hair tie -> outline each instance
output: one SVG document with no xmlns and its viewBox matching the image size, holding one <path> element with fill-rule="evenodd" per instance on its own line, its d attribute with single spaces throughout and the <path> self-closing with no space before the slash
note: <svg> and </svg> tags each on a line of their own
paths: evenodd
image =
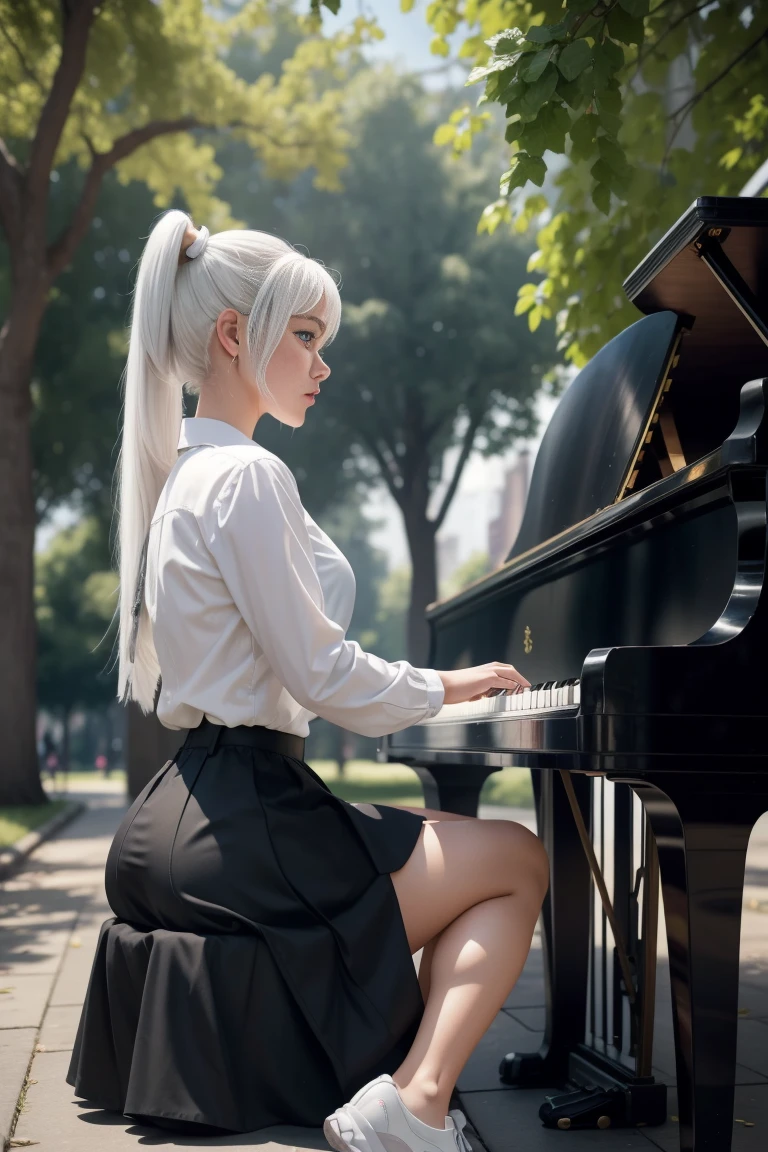
<svg viewBox="0 0 768 1152">
<path fill-rule="evenodd" d="M 187 259 L 193 259 L 200 255 L 205 249 L 210 234 L 207 226 L 201 226 L 199 230 L 195 231 L 191 223 L 184 236 L 179 259 L 179 263 L 183 263 Z M 191 234 L 194 238 L 187 248 L 184 247 L 184 243 Z"/>
</svg>

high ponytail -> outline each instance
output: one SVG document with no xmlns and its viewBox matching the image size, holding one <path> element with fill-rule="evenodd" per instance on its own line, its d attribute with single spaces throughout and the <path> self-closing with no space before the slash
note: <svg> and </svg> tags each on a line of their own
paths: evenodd
<svg viewBox="0 0 768 1152">
<path fill-rule="evenodd" d="M 170 211 L 160 218 L 149 237 L 139 264 L 132 310 L 129 349 L 123 381 L 124 413 L 122 442 L 118 464 L 119 488 L 119 539 L 120 612 L 118 698 L 136 700 L 145 712 L 152 709 L 160 672 L 145 604 L 141 603 L 134 661 L 130 659 L 134 595 L 145 538 L 162 489 L 176 460 L 182 413 L 182 383 L 172 369 L 171 332 L 171 307 L 183 236 L 190 225 L 189 216 L 179 211 Z"/>
<path fill-rule="evenodd" d="M 277 237 L 256 230 L 220 232 L 207 239 L 199 256 L 179 264 L 185 234 L 192 225 L 187 213 L 171 209 L 158 219 L 148 239 L 139 264 L 132 310 L 128 358 L 123 378 L 124 405 L 123 434 L 117 469 L 118 495 L 119 638 L 118 699 L 136 701 L 145 713 L 153 709 L 160 671 L 144 597 L 134 602 L 149 527 L 162 490 L 175 463 L 183 410 L 183 388 L 194 394 L 210 370 L 209 343 L 218 315 L 230 307 L 248 316 L 248 353 L 258 387 L 266 395 L 266 368 L 291 315 L 306 313 L 324 297 L 327 303 L 326 343 L 337 334 L 341 309 L 337 285 L 325 268 Z"/>
</svg>

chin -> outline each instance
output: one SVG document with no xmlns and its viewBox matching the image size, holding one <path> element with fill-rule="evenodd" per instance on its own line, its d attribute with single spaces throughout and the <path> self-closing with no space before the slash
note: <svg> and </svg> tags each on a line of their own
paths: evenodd
<svg viewBox="0 0 768 1152">
<path fill-rule="evenodd" d="M 306 412 L 299 414 L 289 414 L 281 415 L 280 422 L 285 425 L 294 428 L 298 428 L 304 425 L 306 417 Z"/>
</svg>

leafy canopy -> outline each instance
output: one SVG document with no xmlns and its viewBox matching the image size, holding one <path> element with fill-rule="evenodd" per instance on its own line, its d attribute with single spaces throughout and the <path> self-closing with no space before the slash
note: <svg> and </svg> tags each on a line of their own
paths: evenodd
<svg viewBox="0 0 768 1152">
<path fill-rule="evenodd" d="M 623 279 L 697 195 L 736 195 L 765 157 L 768 140 L 768 0 L 746 4 L 729 0 L 529 0 L 433 0 L 426 15 L 434 31 L 433 53 L 449 55 L 451 35 L 459 36 L 458 56 L 473 65 L 466 84 L 483 85 L 477 105 L 458 108 L 437 131 L 434 140 L 461 155 L 491 120 L 487 105 L 503 107 L 511 162 L 501 178 L 499 198 L 485 207 L 479 228 L 492 234 L 502 223 L 522 231 L 539 222 L 538 247 L 528 267 L 543 274 L 542 282 L 522 285 L 517 308 L 535 328 L 542 318 L 556 318 L 564 354 L 577 365 L 586 362 L 606 340 L 637 317 L 620 290 Z M 548 196 L 530 189 L 543 186 L 548 173 L 556 191 Z M 400 0 L 404 12 L 414 7 L 414 0 Z"/>
<path fill-rule="evenodd" d="M 513 317 L 516 290 L 525 275 L 525 243 L 510 236 L 500 244 L 476 233 L 477 215 L 493 183 L 492 160 L 478 147 L 469 162 L 451 165 L 431 143 L 435 122 L 434 112 L 418 85 L 383 70 L 359 76 L 353 89 L 358 122 L 353 128 L 355 144 L 340 195 L 314 198 L 306 215 L 296 214 L 307 243 L 341 272 L 345 295 L 344 325 L 327 358 L 333 370 L 322 395 L 323 406 L 345 429 L 364 473 L 371 460 L 414 531 L 437 530 L 446 514 L 468 456 L 476 449 L 493 456 L 530 431 L 535 394 L 555 355 L 550 332 L 533 335 Z M 427 505 L 434 491 L 446 482 L 438 508 L 427 519 Z M 446 452 L 459 449 L 449 469 Z"/>
<path fill-rule="evenodd" d="M 66 87 L 64 72 L 71 68 L 76 85 L 53 159 L 54 168 L 71 159 L 100 176 L 113 166 L 122 182 L 139 179 L 152 190 L 157 207 L 166 207 L 180 191 L 193 217 L 206 223 L 212 231 L 239 225 L 215 190 L 221 175 L 209 130 L 225 130 L 248 143 L 271 175 L 289 178 L 311 167 L 318 187 L 337 189 L 349 138 L 339 119 L 344 96 L 343 80 L 360 44 L 380 34 L 367 19 L 355 19 L 348 29 L 325 38 L 316 15 L 294 16 L 301 37 L 277 74 L 265 73 L 248 83 L 227 61 L 227 52 L 244 37 L 266 45 L 293 6 L 282 0 L 246 0 L 238 5 L 200 0 L 111 0 L 101 5 L 81 0 L 62 38 L 60 0 L 0 0 L 0 74 L 5 78 L 0 93 L 0 136 L 14 149 L 16 162 L 24 164 L 41 120 L 56 84 Z M 78 82 L 75 40 L 86 59 Z M 91 20 L 85 34 L 75 23 Z"/>
<path fill-rule="evenodd" d="M 40 703 L 46 708 L 68 712 L 74 708 L 102 705 L 114 697 L 116 677 L 111 655 L 114 633 L 112 626 L 117 594 L 117 576 L 109 570 L 103 530 L 94 518 L 86 518 L 76 525 L 57 534 L 43 553 L 36 558 L 35 598 L 38 639 L 38 687 Z"/>
</svg>

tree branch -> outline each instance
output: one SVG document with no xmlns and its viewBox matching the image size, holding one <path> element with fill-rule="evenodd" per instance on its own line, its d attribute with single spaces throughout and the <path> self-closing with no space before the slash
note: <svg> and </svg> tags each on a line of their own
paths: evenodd
<svg viewBox="0 0 768 1152">
<path fill-rule="evenodd" d="M 245 128 L 259 132 L 276 145 L 283 143 L 259 128 L 255 128 L 242 121 L 233 121 L 224 125 L 208 125 L 192 116 L 171 120 L 156 120 L 132 130 L 114 141 L 109 151 L 101 153 L 95 151 L 90 142 L 85 138 L 94 159 L 86 177 L 80 199 L 74 210 L 70 223 L 49 247 L 47 257 L 49 278 L 53 281 L 72 259 L 77 248 L 86 233 L 94 211 L 104 176 L 108 170 L 142 146 L 161 136 L 191 130 L 195 128 L 214 131 L 236 128 Z M 307 146 L 299 141 L 294 146 Z"/>
<path fill-rule="evenodd" d="M 115 141 L 108 152 L 98 153 L 91 147 L 93 162 L 86 176 L 80 198 L 73 212 L 70 222 L 55 241 L 48 247 L 47 264 L 49 278 L 52 282 L 71 261 L 90 224 L 104 177 L 107 171 L 138 148 L 159 136 L 203 126 L 192 116 L 172 121 L 153 121 L 129 132 Z"/>
<path fill-rule="evenodd" d="M 453 474 L 440 506 L 438 513 L 433 522 L 436 532 L 440 527 L 444 520 L 459 483 L 463 471 L 472 449 L 477 431 L 482 420 L 482 416 L 472 415 L 465 433 L 460 453 L 455 466 Z"/>
<path fill-rule="evenodd" d="M 63 34 L 60 60 L 49 92 L 41 113 L 31 147 L 27 175 L 27 193 L 41 220 L 43 215 L 40 205 L 47 194 L 49 180 L 54 158 L 70 111 L 72 100 L 82 77 L 85 64 L 89 35 L 97 0 L 72 0 L 62 6 Z"/>
<path fill-rule="evenodd" d="M 41 91 L 43 87 L 37 76 L 27 63 L 21 49 L 16 43 L 8 31 L 4 24 L 0 24 L 0 31 L 16 55 L 25 74 Z"/>
<path fill-rule="evenodd" d="M 18 162 L 8 148 L 4 140 L 0 137 L 0 223 L 5 233 L 10 249 L 14 237 L 18 236 L 21 227 L 22 179 Z"/>
<path fill-rule="evenodd" d="M 661 167 L 663 171 L 674 141 L 682 126 L 687 115 L 701 100 L 709 92 L 715 87 L 740 63 L 749 55 L 764 41 L 768 39 L 768 27 L 744 49 L 715 77 L 671 114 L 670 119 L 676 123 L 666 147 Z"/>
<path fill-rule="evenodd" d="M 639 49 L 634 74 L 632 80 L 636 79 L 642 67 L 650 57 L 656 54 L 659 47 L 666 37 L 682 23 L 695 15 L 712 4 L 712 0 L 704 0 L 684 13 L 666 27 L 657 40 L 652 43 L 644 53 Z"/>
<path fill-rule="evenodd" d="M 402 508 L 401 489 L 394 483 L 396 473 L 382 451 L 375 439 L 369 437 L 363 432 L 362 438 L 378 464 L 382 477 L 385 482 L 390 493 L 397 504 Z"/>
</svg>

